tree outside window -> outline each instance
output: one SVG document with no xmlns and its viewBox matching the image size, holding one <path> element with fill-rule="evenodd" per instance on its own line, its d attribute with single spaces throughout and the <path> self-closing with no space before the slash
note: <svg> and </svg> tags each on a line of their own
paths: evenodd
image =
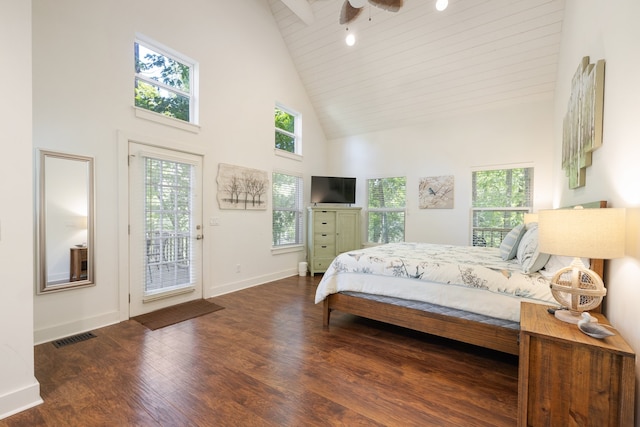
<svg viewBox="0 0 640 427">
<path fill-rule="evenodd" d="M 472 245 L 477 246 L 499 247 L 504 237 L 514 226 L 524 223 L 524 214 L 531 211 L 533 195 L 533 168 L 514 168 L 510 169 L 501 169 L 474 171 L 472 177 Z"/>
<path fill-rule="evenodd" d="M 382 243 L 399 242 L 404 241 L 405 225 L 406 191 L 406 177 L 395 177 L 391 178 L 376 178 L 367 180 L 368 196 L 368 242 L 373 243 Z"/>
<path fill-rule="evenodd" d="M 303 229 L 302 194 L 302 177 L 281 173 L 273 173 L 272 196 L 273 209 L 272 216 L 272 243 L 273 247 L 278 247 L 302 244 Z"/>
<path fill-rule="evenodd" d="M 300 154 L 301 150 L 299 141 L 300 123 L 300 115 L 281 106 L 275 106 L 275 148 L 289 153 Z"/>
<path fill-rule="evenodd" d="M 139 39 L 134 43 L 135 75 L 134 106 L 138 107 L 169 117 L 189 122 L 195 122 L 195 96 L 194 89 L 196 64 L 186 58 L 176 58 L 177 55 L 172 55 L 165 49 L 146 40 Z"/>
</svg>

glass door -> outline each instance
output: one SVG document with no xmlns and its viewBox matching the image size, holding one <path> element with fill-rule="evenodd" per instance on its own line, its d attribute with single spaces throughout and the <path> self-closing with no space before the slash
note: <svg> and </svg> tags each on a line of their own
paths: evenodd
<svg viewBox="0 0 640 427">
<path fill-rule="evenodd" d="M 130 317 L 202 297 L 201 262 L 202 254 L 201 173 L 202 157 L 196 155 L 132 143 L 130 147 L 130 220 Z"/>
</svg>

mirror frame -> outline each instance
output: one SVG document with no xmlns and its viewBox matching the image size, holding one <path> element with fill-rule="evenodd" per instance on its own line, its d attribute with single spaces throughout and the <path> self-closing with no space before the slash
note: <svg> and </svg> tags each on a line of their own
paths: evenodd
<svg viewBox="0 0 640 427">
<path fill-rule="evenodd" d="M 36 224 L 35 229 L 36 245 L 36 294 L 42 294 L 95 285 L 94 276 L 95 267 L 94 261 L 94 157 L 83 156 L 51 151 L 42 149 L 38 149 L 36 169 Z M 48 283 L 46 239 L 47 234 L 46 177 L 46 169 L 45 165 L 47 157 L 86 163 L 87 171 L 87 240 L 86 244 L 87 252 L 87 279 L 52 284 Z"/>
</svg>

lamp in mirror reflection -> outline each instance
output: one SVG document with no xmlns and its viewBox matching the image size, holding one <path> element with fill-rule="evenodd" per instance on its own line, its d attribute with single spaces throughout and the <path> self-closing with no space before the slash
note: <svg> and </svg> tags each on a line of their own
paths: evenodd
<svg viewBox="0 0 640 427">
<path fill-rule="evenodd" d="M 78 216 L 73 219 L 72 223 L 75 228 L 82 229 L 87 229 L 87 216 L 85 215 L 83 216 Z"/>
</svg>

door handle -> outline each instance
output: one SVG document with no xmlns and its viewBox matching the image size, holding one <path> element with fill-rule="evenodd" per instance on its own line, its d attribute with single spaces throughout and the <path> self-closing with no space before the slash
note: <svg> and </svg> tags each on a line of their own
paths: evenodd
<svg viewBox="0 0 640 427">
<path fill-rule="evenodd" d="M 198 234 L 196 237 L 197 240 L 201 240 L 204 239 L 204 235 L 202 235 Z"/>
</svg>

